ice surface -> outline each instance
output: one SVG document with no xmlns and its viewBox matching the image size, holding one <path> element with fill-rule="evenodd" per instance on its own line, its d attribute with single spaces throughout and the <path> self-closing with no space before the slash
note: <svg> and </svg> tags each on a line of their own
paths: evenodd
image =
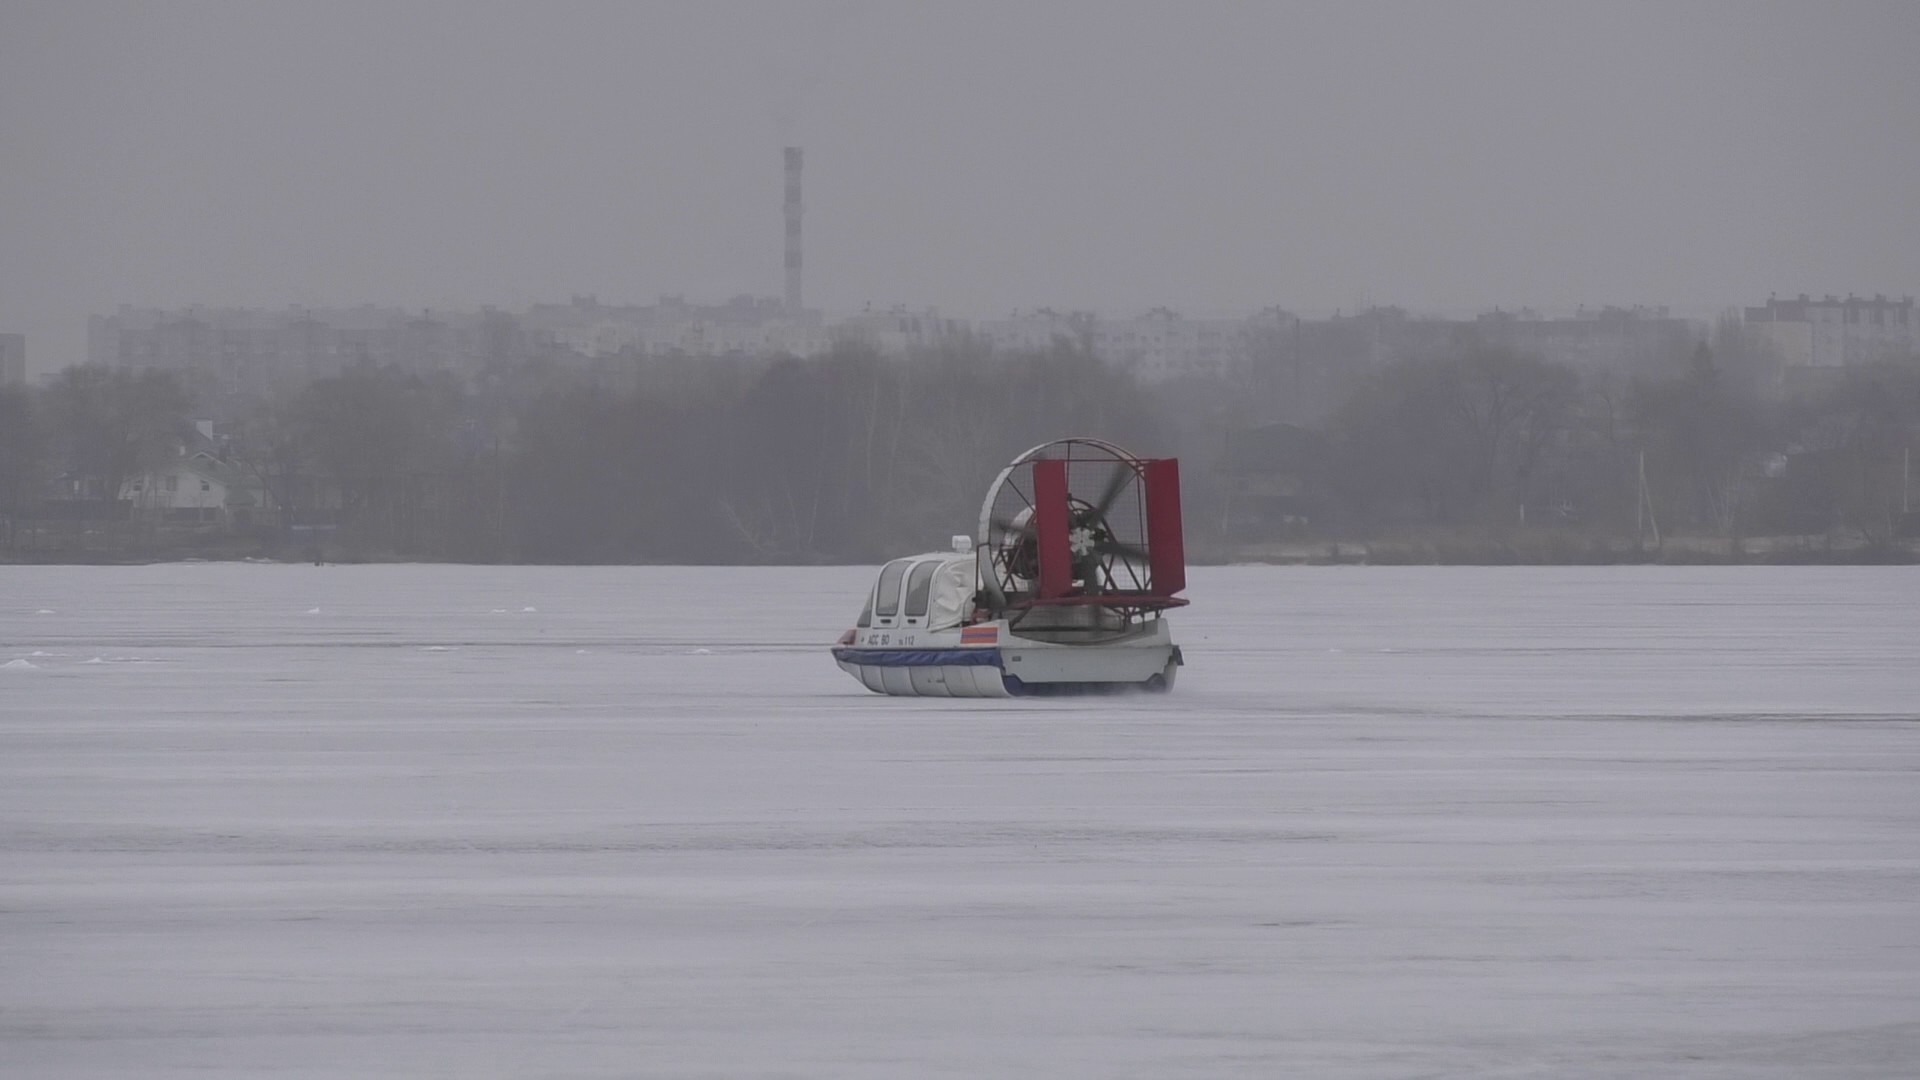
<svg viewBox="0 0 1920 1080">
<path fill-rule="evenodd" d="M 38 671 L 0 671 L 0 1076 L 259 1076 L 1912 1077 L 1920 1054 L 1920 574 L 1883 568 L 1200 569 L 1176 624 L 1189 664 L 1172 696 L 963 702 L 869 696 L 828 659 L 871 569 L 584 569 L 201 564 L 128 568 L 0 567 L 0 663 L 40 654 Z"/>
</svg>

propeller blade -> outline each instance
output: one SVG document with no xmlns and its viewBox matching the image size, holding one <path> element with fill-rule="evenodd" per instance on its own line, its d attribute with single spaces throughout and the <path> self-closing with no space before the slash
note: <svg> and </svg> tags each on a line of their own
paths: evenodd
<svg viewBox="0 0 1920 1080">
<path fill-rule="evenodd" d="M 1109 540 L 1098 545 L 1097 550 L 1102 554 L 1116 555 L 1128 561 L 1145 563 L 1150 561 L 1149 553 L 1145 549 L 1115 540 Z"/>
<path fill-rule="evenodd" d="M 990 611 L 996 614 L 1005 610 L 1007 603 L 1007 596 L 999 578 L 998 570 L 989 565 L 984 565 L 979 568 L 979 578 L 983 586 Z"/>
<path fill-rule="evenodd" d="M 1099 498 L 1092 505 L 1088 517 L 1104 520 L 1109 510 L 1135 474 L 1132 467 L 1122 462 L 1115 462 L 1111 479 Z"/>
<path fill-rule="evenodd" d="M 1016 523 L 1011 520 L 1003 518 L 993 518 L 990 522 L 991 531 L 990 537 L 996 534 L 1004 536 L 1009 535 L 1025 538 L 1034 532 L 1034 524 L 1030 517 L 1025 523 Z"/>
</svg>

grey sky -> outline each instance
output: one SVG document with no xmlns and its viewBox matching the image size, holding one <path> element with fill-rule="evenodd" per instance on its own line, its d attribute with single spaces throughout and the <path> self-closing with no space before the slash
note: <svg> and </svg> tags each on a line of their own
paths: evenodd
<svg viewBox="0 0 1920 1080">
<path fill-rule="evenodd" d="M 612 301 L 780 293 L 780 143 L 790 138 L 807 147 L 807 300 L 831 310 L 900 302 L 979 317 L 1045 304 L 1126 312 L 1161 303 L 1194 312 L 1392 302 L 1423 309 L 1659 302 L 1699 310 L 1800 291 L 1920 293 L 1920 3 L 1446 4 L 786 3 L 0 3 L 0 330 L 25 330 L 36 369 L 81 359 L 84 315 L 123 303 L 514 305 L 590 292 Z"/>
</svg>

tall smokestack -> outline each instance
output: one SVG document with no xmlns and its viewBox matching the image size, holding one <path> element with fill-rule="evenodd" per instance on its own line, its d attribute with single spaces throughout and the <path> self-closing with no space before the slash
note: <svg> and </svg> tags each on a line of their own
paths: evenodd
<svg viewBox="0 0 1920 1080">
<path fill-rule="evenodd" d="M 785 169 L 785 307 L 790 312 L 797 313 L 802 310 L 802 262 L 801 229 L 802 205 L 801 190 L 802 149 L 798 147 L 786 147 L 784 151 Z"/>
</svg>

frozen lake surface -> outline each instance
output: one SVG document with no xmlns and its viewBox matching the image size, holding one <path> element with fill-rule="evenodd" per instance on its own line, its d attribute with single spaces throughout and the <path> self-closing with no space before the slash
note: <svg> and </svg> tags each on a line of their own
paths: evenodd
<svg viewBox="0 0 1920 1080">
<path fill-rule="evenodd" d="M 1176 623 L 1189 662 L 1172 696 L 963 702 L 873 697 L 833 666 L 825 649 L 856 613 L 867 570 L 205 565 L 118 568 L 0 567 L 0 1075 L 11 1077 L 233 1076 L 662 1077 L 1914 1077 L 1920 1069 L 1920 573 L 1900 568 L 1204 569 Z"/>
</svg>

